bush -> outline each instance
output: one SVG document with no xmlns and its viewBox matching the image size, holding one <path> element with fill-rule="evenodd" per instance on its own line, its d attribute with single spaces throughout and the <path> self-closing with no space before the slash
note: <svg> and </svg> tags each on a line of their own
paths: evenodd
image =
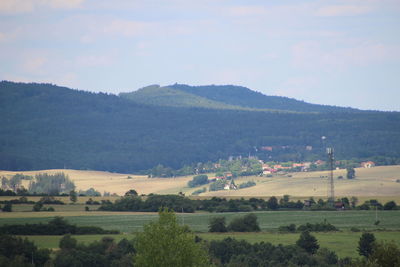
<svg viewBox="0 0 400 267">
<path fill-rule="evenodd" d="M 206 192 L 206 188 L 204 186 L 204 188 L 196 190 L 197 191 L 192 192 L 192 195 L 198 195 L 202 193 Z"/>
<path fill-rule="evenodd" d="M 229 225 L 228 228 L 230 231 L 239 232 L 259 232 L 260 228 L 257 221 L 257 216 L 254 214 L 247 214 L 246 216 L 234 218 Z"/>
<path fill-rule="evenodd" d="M 397 209 L 397 205 L 394 201 L 390 201 L 386 203 L 383 207 L 384 210 L 395 210 Z"/>
<path fill-rule="evenodd" d="M 226 226 L 226 224 L 225 217 L 213 217 L 210 219 L 209 226 L 209 232 L 227 232 L 228 230 Z"/>
<path fill-rule="evenodd" d="M 338 229 L 333 225 L 325 221 L 324 222 L 312 224 L 311 223 L 307 223 L 304 225 L 300 225 L 297 230 L 299 231 L 320 232 L 325 232 L 334 231 L 338 231 Z"/>
<path fill-rule="evenodd" d="M 245 183 L 243 183 L 238 186 L 240 190 L 241 189 L 251 187 L 256 185 L 257 184 L 253 181 L 249 181 Z"/>
<path fill-rule="evenodd" d="M 43 204 L 42 202 L 39 202 L 35 203 L 32 210 L 36 212 L 38 212 L 42 210 Z"/>
<path fill-rule="evenodd" d="M 315 254 L 319 248 L 318 242 L 316 238 L 307 231 L 305 231 L 301 233 L 299 240 L 297 240 L 296 245 L 302 248 L 307 252 L 311 254 Z"/>
<path fill-rule="evenodd" d="M 0 226 L 0 234 L 23 235 L 62 235 L 70 233 L 71 234 L 83 235 L 84 234 L 116 234 L 120 231 L 108 230 L 104 230 L 99 227 L 88 226 L 80 227 L 70 224 L 65 220 L 61 217 L 56 217 L 50 221 L 46 224 L 38 223 L 40 224 L 29 224 L 21 225 L 23 224 L 10 225 L 6 225 Z"/>
<path fill-rule="evenodd" d="M 284 226 L 280 226 L 278 229 L 279 232 L 292 232 L 290 233 L 296 232 L 296 225 L 294 224 L 289 224 L 291 225 Z"/>
<path fill-rule="evenodd" d="M 6 203 L 2 209 L 3 212 L 12 212 L 12 204 L 10 203 Z"/>
<path fill-rule="evenodd" d="M 100 202 L 96 201 L 95 201 L 91 198 L 90 198 L 84 203 L 87 205 L 100 205 Z"/>
<path fill-rule="evenodd" d="M 49 204 L 64 205 L 65 203 L 58 199 L 56 199 L 52 196 L 46 196 L 42 197 L 39 201 L 40 202 L 43 204 Z"/>
<path fill-rule="evenodd" d="M 198 175 L 193 177 L 192 181 L 189 181 L 188 184 L 189 187 L 196 187 L 200 185 L 203 185 L 208 183 L 208 176 L 206 175 Z"/>
</svg>

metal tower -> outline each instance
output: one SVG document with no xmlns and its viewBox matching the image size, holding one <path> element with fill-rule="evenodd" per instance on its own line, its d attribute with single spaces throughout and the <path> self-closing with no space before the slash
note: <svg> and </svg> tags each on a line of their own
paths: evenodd
<svg viewBox="0 0 400 267">
<path fill-rule="evenodd" d="M 328 155 L 330 167 L 330 175 L 328 179 L 329 180 L 328 185 L 328 202 L 333 208 L 334 206 L 335 201 L 334 190 L 333 169 L 334 159 L 334 149 L 332 148 L 327 148 L 326 151 Z"/>
</svg>

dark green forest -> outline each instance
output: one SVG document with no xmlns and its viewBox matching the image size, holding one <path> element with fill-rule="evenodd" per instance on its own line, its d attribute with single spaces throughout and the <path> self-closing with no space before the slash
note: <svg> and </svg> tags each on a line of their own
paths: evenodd
<svg viewBox="0 0 400 267">
<path fill-rule="evenodd" d="M 387 164 L 396 163 L 400 157 L 400 112 L 381 112 L 334 109 L 330 112 L 296 113 L 194 108 L 152 106 L 133 102 L 115 95 L 74 90 L 49 84 L 17 83 L 2 81 L 0 87 L 0 170 L 34 170 L 56 168 L 88 169 L 121 172 L 137 172 L 150 169 L 159 164 L 176 169 L 188 164 L 226 159 L 230 156 L 257 156 L 261 159 L 272 161 L 301 161 L 325 158 L 325 146 L 334 146 L 337 159 L 360 159 L 375 158 Z M 272 151 L 262 150 L 265 146 L 273 147 Z M 327 136 L 325 143 L 321 142 L 321 136 Z M 312 146 L 312 150 L 306 150 L 305 146 Z"/>
</svg>

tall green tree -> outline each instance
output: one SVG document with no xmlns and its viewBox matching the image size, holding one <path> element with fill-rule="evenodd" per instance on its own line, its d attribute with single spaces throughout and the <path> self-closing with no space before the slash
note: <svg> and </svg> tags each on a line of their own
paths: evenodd
<svg viewBox="0 0 400 267">
<path fill-rule="evenodd" d="M 363 233 L 360 238 L 358 245 L 358 251 L 361 256 L 369 257 L 372 253 L 373 252 L 374 244 L 376 240 L 374 234 L 370 233 Z"/>
<path fill-rule="evenodd" d="M 347 179 L 354 179 L 356 175 L 355 174 L 355 169 L 352 167 L 347 167 L 346 172 L 347 170 Z"/>
<path fill-rule="evenodd" d="M 307 231 L 305 231 L 301 233 L 299 240 L 297 240 L 296 245 L 302 248 L 307 252 L 311 254 L 315 254 L 319 248 L 319 245 L 317 239 Z"/>
<path fill-rule="evenodd" d="M 159 212 L 159 217 L 158 221 L 150 223 L 144 226 L 144 231 L 138 234 L 136 244 L 137 252 L 134 259 L 135 265 L 143 267 L 154 267 L 152 266 L 165 267 L 173 266 L 178 267 L 185 267 L 210 266 L 207 253 L 200 243 L 196 243 L 194 236 L 187 228 L 178 224 L 174 212 L 164 209 Z"/>
<path fill-rule="evenodd" d="M 70 201 L 74 203 L 76 203 L 78 199 L 78 196 L 76 191 L 75 190 L 71 190 L 69 193 Z"/>
</svg>

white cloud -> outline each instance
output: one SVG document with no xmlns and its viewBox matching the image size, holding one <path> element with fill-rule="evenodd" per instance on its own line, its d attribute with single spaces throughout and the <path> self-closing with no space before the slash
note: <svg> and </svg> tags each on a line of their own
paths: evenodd
<svg viewBox="0 0 400 267">
<path fill-rule="evenodd" d="M 34 5 L 33 1 L 27 0 L 4 0 L 0 1 L 0 13 L 8 13 L 12 14 L 17 13 L 25 13 L 33 11 L 34 7 Z"/>
<path fill-rule="evenodd" d="M 40 8 L 44 7 L 48 7 L 58 9 L 67 9 L 76 8 L 80 7 L 85 0 L 0 0 L 0 13 L 11 14 L 23 13 L 27 13 L 32 12 Z"/>
<path fill-rule="evenodd" d="M 43 68 L 46 62 L 47 62 L 47 58 L 46 58 L 42 56 L 34 56 L 36 57 L 31 57 L 25 60 L 25 61 L 23 64 L 23 69 L 29 73 L 43 73 Z"/>
<path fill-rule="evenodd" d="M 321 43 L 314 41 L 307 42 L 299 42 L 292 47 L 292 63 L 295 67 L 302 68 L 335 68 L 339 70 L 344 70 L 356 66 L 367 66 L 373 64 L 383 63 L 400 60 L 400 46 L 383 44 L 383 43 L 366 42 L 349 45 L 345 47 L 333 49 L 324 47 Z"/>
<path fill-rule="evenodd" d="M 104 55 L 84 55 L 76 58 L 75 63 L 76 63 L 78 67 L 94 67 L 105 66 L 109 65 L 113 62 L 113 58 L 112 56 Z"/>
<path fill-rule="evenodd" d="M 121 35 L 129 37 L 141 34 L 145 32 L 150 26 L 150 24 L 148 23 L 141 22 L 137 21 L 121 20 L 114 20 L 103 28 L 104 33 L 109 34 L 114 34 Z"/>
<path fill-rule="evenodd" d="M 262 6 L 236 6 L 228 8 L 228 14 L 232 15 L 233 16 L 250 16 L 265 15 L 268 13 L 268 9 L 266 7 Z"/>
<path fill-rule="evenodd" d="M 362 5 L 330 5 L 332 6 L 327 6 L 319 8 L 316 12 L 317 17 L 318 16 L 326 17 L 343 16 L 354 16 L 366 14 L 372 11 L 373 7 L 372 6 Z"/>
</svg>

